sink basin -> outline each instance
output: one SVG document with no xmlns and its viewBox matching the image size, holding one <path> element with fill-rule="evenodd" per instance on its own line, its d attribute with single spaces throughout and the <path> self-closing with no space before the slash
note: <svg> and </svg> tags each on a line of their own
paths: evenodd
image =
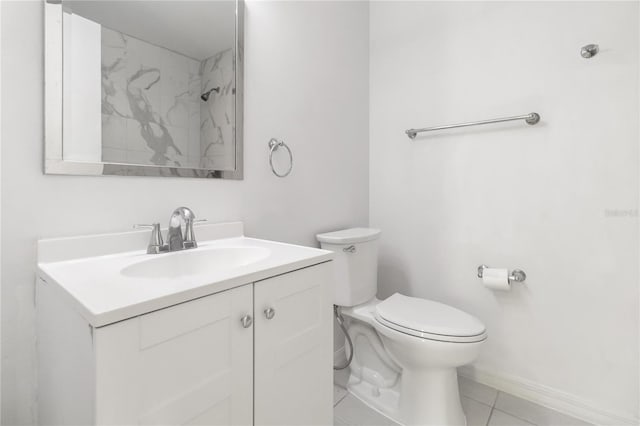
<svg viewBox="0 0 640 426">
<path fill-rule="evenodd" d="M 263 247 L 222 247 L 218 248 L 202 248 L 158 255 L 149 255 L 154 257 L 145 260 L 128 266 L 121 270 L 122 275 L 133 278 L 177 278 L 194 275 L 198 275 L 245 266 L 259 261 L 269 256 L 270 250 Z"/>
<path fill-rule="evenodd" d="M 139 231 L 45 240 L 38 241 L 38 278 L 60 292 L 93 327 L 100 327 L 188 301 L 332 260 L 333 252 L 277 242 L 245 237 L 241 222 L 217 224 L 203 224 L 198 227 L 199 248 L 160 254 L 145 254 L 144 247 L 148 240 L 148 233 Z"/>
</svg>

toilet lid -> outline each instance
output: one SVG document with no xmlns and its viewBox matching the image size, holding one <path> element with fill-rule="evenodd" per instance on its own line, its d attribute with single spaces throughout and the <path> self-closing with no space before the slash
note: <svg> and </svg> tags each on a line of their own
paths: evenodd
<svg viewBox="0 0 640 426">
<path fill-rule="evenodd" d="M 437 302 L 419 298 L 409 297 L 396 293 L 376 306 L 376 318 L 381 324 L 405 333 L 425 338 L 432 338 L 436 340 L 453 341 L 477 341 L 486 339 L 486 330 L 483 323 L 471 315 L 450 306 Z"/>
</svg>

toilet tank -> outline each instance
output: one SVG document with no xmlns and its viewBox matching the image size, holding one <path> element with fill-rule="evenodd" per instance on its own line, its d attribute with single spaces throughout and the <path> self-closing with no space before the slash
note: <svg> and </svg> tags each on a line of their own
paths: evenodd
<svg viewBox="0 0 640 426">
<path fill-rule="evenodd" d="M 316 237 L 323 249 L 330 250 L 336 253 L 334 260 L 336 275 L 334 285 L 334 305 L 349 307 L 364 303 L 375 297 L 377 292 L 377 262 L 379 230 L 370 228 L 351 228 L 333 232 L 318 234 Z"/>
</svg>

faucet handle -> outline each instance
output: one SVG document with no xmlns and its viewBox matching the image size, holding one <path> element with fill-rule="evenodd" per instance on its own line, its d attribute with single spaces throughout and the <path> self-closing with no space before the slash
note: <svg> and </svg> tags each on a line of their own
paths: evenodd
<svg viewBox="0 0 640 426">
<path fill-rule="evenodd" d="M 200 223 L 207 222 L 207 219 L 195 219 L 186 222 L 185 227 L 185 234 L 184 238 L 183 245 L 185 249 L 192 248 L 196 248 L 198 247 L 193 227 Z"/>
<path fill-rule="evenodd" d="M 151 224 L 140 224 L 134 225 L 134 229 L 147 228 L 151 228 L 152 230 L 151 237 L 147 249 L 147 254 L 157 254 L 163 251 L 166 251 L 164 244 L 160 227 L 160 223 L 155 223 Z"/>
<path fill-rule="evenodd" d="M 132 228 L 137 229 L 150 228 L 148 229 L 155 228 L 153 227 L 157 224 L 136 224 L 132 226 L 134 227 Z"/>
<path fill-rule="evenodd" d="M 198 248 L 197 243 L 195 235 L 193 228 L 194 226 L 194 222 L 198 222 L 195 220 L 190 220 L 185 222 L 185 233 L 183 242 L 183 246 L 185 249 L 194 248 Z"/>
</svg>

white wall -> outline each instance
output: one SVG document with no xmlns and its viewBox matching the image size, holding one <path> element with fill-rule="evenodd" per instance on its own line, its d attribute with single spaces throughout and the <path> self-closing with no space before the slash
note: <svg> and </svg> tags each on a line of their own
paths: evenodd
<svg viewBox="0 0 640 426">
<path fill-rule="evenodd" d="M 633 420 L 638 413 L 638 2 L 372 2 L 370 13 L 370 225 L 382 228 L 380 279 L 383 298 L 395 291 L 441 301 L 471 312 L 485 322 L 490 336 L 475 367 L 477 371 L 513 382 L 530 385 L 599 411 Z M 402 132 L 410 128 L 521 114 L 538 111 L 543 122 L 533 127 L 518 123 L 436 133 L 410 141 Z M 522 268 L 528 273 L 527 284 L 507 293 L 495 293 L 484 288 L 476 277 L 476 267 L 483 263 L 497 267 Z M 590 61 L 579 57 L 580 46 L 599 42 L 601 53 Z"/>
<path fill-rule="evenodd" d="M 0 422 L 1 424 L 2 402 L 2 388 L 1 384 L 3 376 L 2 373 L 2 361 L 1 363 L 2 356 L 3 338 L 0 325 Z M 0 181 L 1 179 L 1 163 L 2 129 L 2 102 L 0 102 Z M 0 95 L 2 92 L 2 56 L 2 45 L 0 41 Z M 1 243 L 0 244 L 0 319 L 1 317 L 1 298 L 2 294 L 1 287 L 2 266 L 1 257 Z M 1 223 L 2 209 L 1 210 L 2 202 L 2 189 L 0 183 L 0 243 L 1 241 L 2 231 Z M 0 4 L 0 35 L 2 32 L 2 10 L 3 8 Z"/>
<path fill-rule="evenodd" d="M 247 4 L 246 39 L 245 181 L 233 181 L 157 178 L 87 177 L 44 176 L 42 172 L 43 118 L 43 15 L 41 2 L 3 2 L 2 7 L 2 191 L 2 424 L 28 424 L 34 421 L 35 376 L 33 295 L 36 240 L 40 238 L 127 230 L 135 223 L 166 222 L 173 208 L 183 204 L 193 208 L 197 215 L 212 221 L 241 220 L 245 222 L 247 235 L 315 246 L 314 233 L 368 223 L 368 4 L 359 2 L 251 2 Z M 277 179 L 269 170 L 267 141 L 272 137 L 284 138 L 295 154 L 295 168 L 287 179 Z"/>
</svg>

